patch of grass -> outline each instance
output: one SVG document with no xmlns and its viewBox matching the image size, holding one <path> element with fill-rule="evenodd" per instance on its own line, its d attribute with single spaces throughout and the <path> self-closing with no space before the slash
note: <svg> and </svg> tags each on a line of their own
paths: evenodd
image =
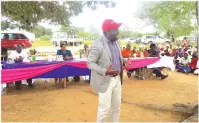
<svg viewBox="0 0 199 123">
<path fill-rule="evenodd" d="M 53 42 L 41 40 L 37 40 L 33 42 L 32 45 L 33 49 L 34 47 L 38 47 L 49 46 L 53 46 L 52 43 Z"/>
<path fill-rule="evenodd" d="M 93 40 L 85 40 L 84 39 L 83 44 L 91 45 L 93 42 Z"/>
</svg>

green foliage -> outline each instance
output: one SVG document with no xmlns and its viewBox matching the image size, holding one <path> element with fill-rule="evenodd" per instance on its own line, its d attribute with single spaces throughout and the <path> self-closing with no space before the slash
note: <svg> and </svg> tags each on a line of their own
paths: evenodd
<svg viewBox="0 0 199 123">
<path fill-rule="evenodd" d="M 167 1 L 159 2 L 161 1 L 157 1 L 155 2 L 146 2 L 142 4 L 142 8 L 143 8 L 141 12 L 138 16 L 142 19 L 148 20 L 151 23 L 158 29 L 166 33 L 168 38 L 169 37 L 173 36 L 175 37 L 184 35 L 188 35 L 194 30 L 194 26 L 191 23 L 191 18 L 192 20 L 195 16 L 195 8 L 196 6 L 194 1 Z"/>
<path fill-rule="evenodd" d="M 52 37 L 48 35 L 44 35 L 40 37 L 39 40 L 42 41 L 50 41 L 51 38 Z"/>
<path fill-rule="evenodd" d="M 106 1 L 102 1 L 98 2 L 94 1 L 48 1 L 2 1 L 1 4 L 2 5 L 1 9 L 2 13 L 2 17 L 6 18 L 6 21 L 10 23 L 12 22 L 16 22 L 20 28 L 24 29 L 29 30 L 35 27 L 36 27 L 39 22 L 48 22 L 52 24 L 68 25 L 70 24 L 69 19 L 72 15 L 73 16 L 77 15 L 82 12 L 82 8 L 85 6 L 90 7 L 93 9 L 95 9 L 97 5 L 101 4 L 106 6 L 110 3 L 112 3 L 113 2 Z"/>
<path fill-rule="evenodd" d="M 37 26 L 37 27 L 30 30 L 31 33 L 32 31 L 33 35 L 34 33 L 36 38 L 40 38 L 42 36 L 51 36 L 52 34 L 52 33 L 51 29 L 48 29 L 41 26 Z"/>
<path fill-rule="evenodd" d="M 82 38 L 87 39 L 95 39 L 99 37 L 100 35 L 99 36 L 99 31 L 95 28 L 94 27 L 90 27 L 88 32 L 86 32 L 84 28 L 71 26 L 62 26 L 61 29 L 61 31 L 65 32 L 69 35 L 76 35 Z"/>
<path fill-rule="evenodd" d="M 136 32 L 125 30 L 121 30 L 120 33 L 120 38 L 122 39 L 129 38 L 133 37 L 134 38 L 142 37 L 140 36 L 144 35 L 138 32 Z"/>
</svg>

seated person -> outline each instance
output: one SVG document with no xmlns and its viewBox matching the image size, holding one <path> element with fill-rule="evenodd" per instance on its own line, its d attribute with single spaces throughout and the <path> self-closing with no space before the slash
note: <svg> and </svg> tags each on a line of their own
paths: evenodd
<svg viewBox="0 0 199 123">
<path fill-rule="evenodd" d="M 23 51 L 22 52 L 22 48 L 21 45 L 16 45 L 15 47 L 15 51 L 11 52 L 11 53 L 8 57 L 8 59 L 12 60 L 13 61 L 15 62 L 13 63 L 18 63 L 23 62 L 24 59 L 28 57 L 27 53 Z M 22 83 L 21 81 L 16 81 L 15 84 L 16 89 L 19 90 L 22 88 L 20 87 Z M 27 79 L 28 86 L 32 88 L 33 87 L 32 83 L 32 79 L 30 78 L 31 79 Z"/>
<path fill-rule="evenodd" d="M 122 54 L 123 58 L 126 58 L 133 57 L 133 51 L 131 49 L 131 44 L 127 44 L 126 48 L 122 50 Z M 131 69 L 127 71 L 127 75 L 130 79 L 131 76 L 131 73 L 137 69 Z"/>
<path fill-rule="evenodd" d="M 133 57 L 133 51 L 131 49 L 131 44 L 127 44 L 126 48 L 122 50 L 122 54 L 123 58 L 126 58 Z"/>
<path fill-rule="evenodd" d="M 151 44 L 150 46 L 150 50 L 147 52 L 149 52 L 149 56 L 152 57 L 159 57 L 159 54 L 157 48 L 155 44 Z M 153 68 L 152 71 L 153 69 L 153 74 L 157 75 L 155 76 L 157 77 L 161 77 L 162 80 L 168 77 L 168 75 L 163 75 L 160 69 L 158 68 Z"/>
<path fill-rule="evenodd" d="M 176 69 L 181 60 L 183 56 L 181 53 L 179 56 L 177 52 L 174 58 L 174 62 L 176 65 Z"/>
<path fill-rule="evenodd" d="M 62 55 L 64 60 L 72 60 L 73 59 L 73 55 L 72 55 L 71 51 L 66 49 L 66 45 L 64 44 L 62 44 L 60 45 L 61 49 L 57 51 L 57 55 Z"/>
<path fill-rule="evenodd" d="M 80 49 L 80 58 L 87 58 L 89 53 L 89 47 L 86 43 L 84 46 L 84 49 Z"/>
<path fill-rule="evenodd" d="M 171 56 L 171 55 L 168 50 L 165 50 L 164 52 L 165 56 Z"/>
<path fill-rule="evenodd" d="M 199 61 L 197 61 L 197 63 L 196 68 L 197 68 L 194 72 L 194 74 L 199 74 Z"/>
<path fill-rule="evenodd" d="M 191 71 L 189 72 L 193 73 L 197 68 L 197 64 L 198 60 L 197 55 L 196 58 L 195 56 L 189 65 L 191 69 Z"/>
<path fill-rule="evenodd" d="M 141 52 L 143 52 L 143 56 L 146 57 L 149 55 L 147 51 L 142 49 L 141 47 L 139 50 L 139 51 L 136 52 L 136 57 L 141 57 Z"/>
<path fill-rule="evenodd" d="M 61 49 L 57 51 L 57 55 L 62 55 L 64 60 L 72 60 L 73 59 L 73 55 L 72 55 L 71 51 L 66 49 L 66 44 L 62 44 L 60 45 Z M 73 77 L 74 79 L 74 81 L 79 81 L 80 79 L 80 77 L 78 76 Z M 55 81 L 56 83 L 58 79 L 56 78 L 55 77 Z M 61 78 L 59 78 L 59 82 L 60 80 L 61 82 Z M 67 80 L 69 79 L 67 78 L 66 78 Z"/>
<path fill-rule="evenodd" d="M 174 49 L 173 50 L 171 54 L 172 57 L 176 56 L 176 51 L 178 50 Z"/>
<path fill-rule="evenodd" d="M 184 54 L 184 58 L 183 56 L 181 60 L 179 63 L 177 68 L 178 70 L 178 72 L 186 73 L 186 74 L 190 72 L 191 70 L 190 66 L 189 65 L 190 61 L 189 63 L 188 53 L 187 52 Z"/>
</svg>

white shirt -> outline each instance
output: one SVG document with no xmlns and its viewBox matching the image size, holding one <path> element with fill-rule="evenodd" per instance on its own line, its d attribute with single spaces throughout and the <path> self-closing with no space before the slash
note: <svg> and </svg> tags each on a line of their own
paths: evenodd
<svg viewBox="0 0 199 123">
<path fill-rule="evenodd" d="M 184 65 L 188 65 L 190 63 L 188 57 L 186 60 L 184 57 L 182 58 L 180 63 Z"/>
<path fill-rule="evenodd" d="M 188 55 L 189 62 L 191 63 L 192 59 L 192 56 L 190 55 Z"/>
<path fill-rule="evenodd" d="M 15 52 L 17 51 L 13 51 L 9 54 L 8 58 L 13 60 L 14 62 L 15 59 L 20 57 L 20 56 L 24 59 L 28 58 L 28 56 L 27 52 L 22 51 L 21 53 Z"/>
</svg>

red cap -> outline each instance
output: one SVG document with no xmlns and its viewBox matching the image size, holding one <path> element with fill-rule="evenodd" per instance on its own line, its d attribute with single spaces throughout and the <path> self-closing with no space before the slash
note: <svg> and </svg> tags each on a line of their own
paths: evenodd
<svg viewBox="0 0 199 123">
<path fill-rule="evenodd" d="M 111 19 L 107 19 L 103 22 L 102 27 L 103 32 L 105 32 L 109 30 L 116 29 L 118 29 L 121 25 L 123 23 L 117 23 L 113 20 Z"/>
</svg>

